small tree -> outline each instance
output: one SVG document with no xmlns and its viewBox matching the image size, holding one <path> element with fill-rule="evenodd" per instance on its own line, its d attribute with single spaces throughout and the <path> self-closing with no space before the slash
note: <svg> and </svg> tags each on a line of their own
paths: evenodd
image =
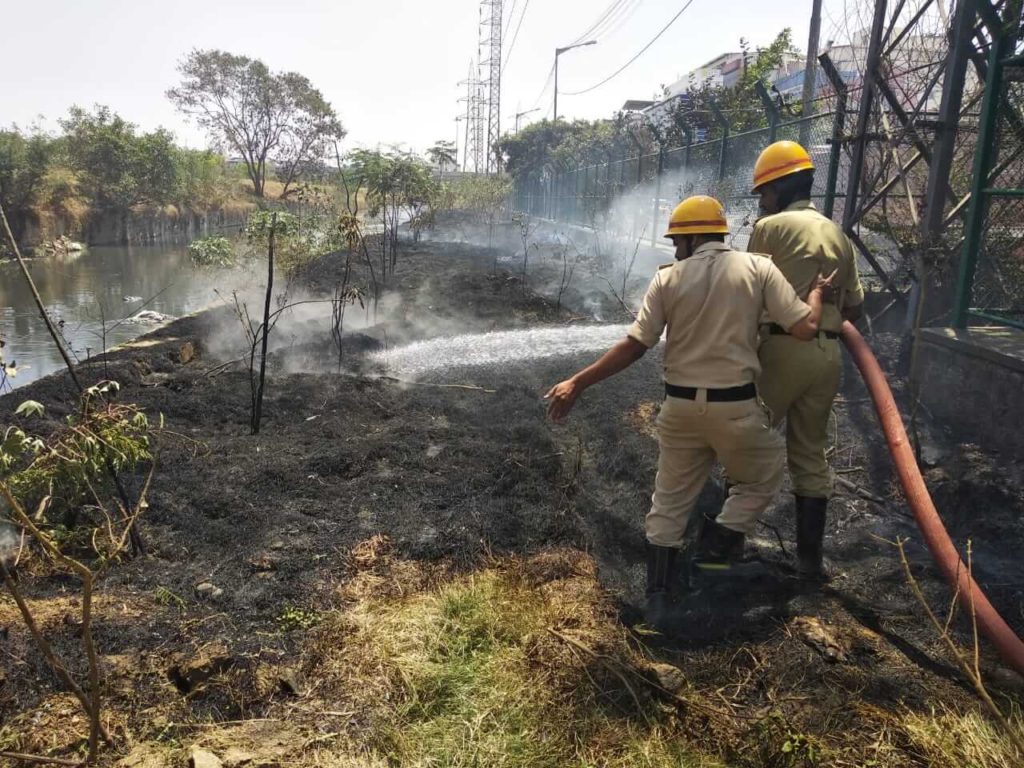
<svg viewBox="0 0 1024 768">
<path fill-rule="evenodd" d="M 321 160 L 330 141 L 342 139 L 345 132 L 332 107 L 304 76 L 296 73 L 273 73 L 262 61 L 217 50 L 193 50 L 178 66 L 183 78 L 181 86 L 168 90 L 166 95 L 180 111 L 196 120 L 216 140 L 224 143 L 242 158 L 256 196 L 263 198 L 268 164 L 274 160 L 279 164 L 285 195 L 305 165 Z"/>
<path fill-rule="evenodd" d="M 124 552 L 144 504 L 152 473 L 152 464 L 138 501 L 132 509 L 119 504 L 116 513 L 112 512 L 101 482 L 111 467 L 111 453 L 116 452 L 118 469 L 130 471 L 143 462 L 151 462 L 147 417 L 134 406 L 115 403 L 112 399 L 118 388 L 115 382 L 104 382 L 84 390 L 79 411 L 68 418 L 66 426 L 43 439 L 13 425 L 0 434 L 0 506 L 11 523 L 34 542 L 39 552 L 57 567 L 81 582 L 79 636 L 87 673 L 83 682 L 50 642 L 20 590 L 14 572 L 17 562 L 0 556 L 0 578 L 14 600 L 26 626 L 49 667 L 84 708 L 89 723 L 87 764 L 95 764 L 101 741 L 112 744 L 112 737 L 101 721 L 102 687 L 99 660 L 92 627 L 93 596 L 97 583 Z M 27 400 L 15 412 L 24 417 L 43 414 L 43 405 Z M 54 514 L 61 509 L 76 513 L 75 537 L 69 535 L 66 513 L 63 524 Z M 42 757 L 38 762 L 53 762 Z"/>
<path fill-rule="evenodd" d="M 409 220 L 415 231 L 429 220 L 430 204 L 435 197 L 437 184 L 422 161 L 409 154 L 395 152 L 385 153 L 378 151 L 358 150 L 352 154 L 349 166 L 343 173 L 343 181 L 347 190 L 353 185 L 357 191 L 364 188 L 366 192 L 367 213 L 371 218 L 380 218 L 382 229 L 379 250 L 382 280 L 394 269 L 397 260 L 399 227 L 404 220 Z"/>
<path fill-rule="evenodd" d="M 444 171 L 447 166 L 457 167 L 456 147 L 454 142 L 440 140 L 427 150 L 427 156 L 430 161 L 437 166 L 440 171 Z"/>
</svg>

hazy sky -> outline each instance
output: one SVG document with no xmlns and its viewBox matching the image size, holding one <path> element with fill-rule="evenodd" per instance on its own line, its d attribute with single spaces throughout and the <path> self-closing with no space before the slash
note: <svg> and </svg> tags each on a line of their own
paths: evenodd
<svg viewBox="0 0 1024 768">
<path fill-rule="evenodd" d="M 477 51 L 479 3 L 474 0 L 239 0 L 1 0 L 5 29 L 0 78 L 0 124 L 30 124 L 42 115 L 51 129 L 71 105 L 106 104 L 146 130 L 163 125 L 189 146 L 206 146 L 206 137 L 177 114 L 163 93 L 178 82 L 176 64 L 191 48 L 217 48 L 262 59 L 274 70 L 294 70 L 309 77 L 336 109 L 348 131 L 347 147 L 402 143 L 420 151 L 437 139 L 454 139 L 463 88 L 458 87 Z M 724 51 L 737 49 L 740 36 L 756 44 L 767 44 L 783 27 L 791 26 L 798 47 L 806 47 L 811 0 L 694 0 L 672 28 L 625 72 L 601 88 L 581 96 L 564 95 L 600 82 L 640 50 L 684 4 L 686 0 L 624 0 L 612 29 L 598 36 L 598 44 L 564 54 L 560 59 L 559 113 L 566 118 L 608 116 L 628 98 L 650 98 L 666 83 Z M 513 113 L 541 105 L 541 110 L 523 118 L 524 123 L 550 113 L 552 89 L 541 94 L 552 65 L 554 47 L 572 43 L 613 4 L 612 0 L 514 0 L 505 0 L 506 32 L 502 100 L 502 125 L 511 129 Z M 844 0 L 827 0 L 822 40 L 834 31 Z M 524 7 L 526 11 L 513 50 L 508 50 Z"/>
</svg>

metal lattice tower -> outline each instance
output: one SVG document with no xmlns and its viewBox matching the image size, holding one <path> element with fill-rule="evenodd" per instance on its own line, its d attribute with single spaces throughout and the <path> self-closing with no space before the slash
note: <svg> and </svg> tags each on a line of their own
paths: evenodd
<svg viewBox="0 0 1024 768">
<path fill-rule="evenodd" d="M 498 165 L 494 150 L 500 138 L 500 122 L 503 0 L 481 0 L 480 13 L 481 37 L 481 47 L 484 53 L 481 59 L 481 66 L 486 68 L 486 105 L 487 109 L 486 128 L 486 137 L 483 143 L 485 154 L 484 170 L 489 173 L 498 171 Z"/>
<path fill-rule="evenodd" d="M 465 141 L 463 171 L 485 172 L 486 149 L 486 138 L 484 85 L 477 75 L 478 68 L 471 61 L 468 78 L 460 82 L 460 86 L 466 86 L 466 96 L 458 100 L 466 103 L 465 128 Z"/>
</svg>

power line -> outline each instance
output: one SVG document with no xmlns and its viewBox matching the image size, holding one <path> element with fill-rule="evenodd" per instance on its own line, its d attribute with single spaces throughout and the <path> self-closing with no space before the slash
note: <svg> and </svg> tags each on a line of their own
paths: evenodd
<svg viewBox="0 0 1024 768">
<path fill-rule="evenodd" d="M 534 108 L 539 107 L 544 95 L 552 83 L 554 72 L 554 63 L 549 71 L 547 78 L 543 87 L 534 103 Z"/>
<path fill-rule="evenodd" d="M 643 48 L 620 68 L 603 80 L 591 87 L 575 92 L 562 92 L 566 95 L 581 95 L 597 89 L 610 81 L 620 74 L 633 63 L 642 55 L 656 42 L 692 4 L 694 0 L 688 0 L 680 10 Z"/>
<path fill-rule="evenodd" d="M 633 0 L 633 4 L 623 8 L 623 10 L 614 21 L 610 20 L 608 24 L 595 35 L 595 37 L 604 38 L 611 35 L 623 26 L 634 14 L 639 7 L 643 0 Z"/>
<path fill-rule="evenodd" d="M 526 0 L 526 1 L 520 15 L 519 20 L 506 56 L 503 67 L 507 67 L 508 61 L 514 49 L 523 20 L 530 4 L 530 0 Z"/>
<path fill-rule="evenodd" d="M 623 0 L 614 0 L 611 4 L 598 18 L 593 24 L 577 38 L 569 44 L 574 45 L 582 41 L 593 33 L 593 31 L 603 23 L 613 11 L 625 1 Z"/>
<path fill-rule="evenodd" d="M 503 30 L 503 37 L 507 36 L 516 7 L 518 0 L 513 0 L 513 1 L 505 26 Z"/>
</svg>

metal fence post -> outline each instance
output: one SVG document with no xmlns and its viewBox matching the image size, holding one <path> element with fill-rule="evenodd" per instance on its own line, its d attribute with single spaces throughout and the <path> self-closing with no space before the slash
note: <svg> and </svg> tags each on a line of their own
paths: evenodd
<svg viewBox="0 0 1024 768">
<path fill-rule="evenodd" d="M 722 130 L 721 142 L 719 158 L 717 182 L 721 183 L 724 178 L 726 157 L 727 150 L 730 131 L 730 124 L 716 103 L 713 99 L 710 103 L 711 109 Z"/>
<path fill-rule="evenodd" d="M 755 89 L 760 99 L 765 110 L 769 125 L 769 143 L 773 143 L 776 141 L 777 131 L 780 118 L 778 109 L 767 89 L 762 81 L 758 80 L 755 84 Z"/>
<path fill-rule="evenodd" d="M 848 87 L 826 52 L 817 58 L 837 95 L 836 111 L 833 120 L 833 125 L 828 172 L 823 207 L 823 214 L 829 218 L 833 216 L 844 131 L 848 92 Z"/>
<path fill-rule="evenodd" d="M 624 147 L 620 161 L 620 168 L 618 190 L 618 195 L 623 195 L 626 187 L 626 158 L 628 150 Z"/>
<path fill-rule="evenodd" d="M 684 176 L 688 174 L 691 160 L 691 152 L 693 141 L 693 130 L 691 126 L 687 124 L 682 124 L 681 127 L 686 137 L 686 142 L 684 155 L 683 168 Z"/>
<path fill-rule="evenodd" d="M 973 293 L 973 285 L 983 234 L 988 197 L 985 192 L 994 154 L 999 105 L 1002 88 L 1002 61 L 1013 49 L 1014 36 L 1004 33 L 992 45 L 989 59 L 978 133 L 964 243 L 960 264 L 959 276 L 953 312 L 953 327 L 966 328 Z"/>
<path fill-rule="evenodd" d="M 650 238 L 651 246 L 654 247 L 656 243 L 656 233 L 658 222 L 659 209 L 662 191 L 662 175 L 664 167 L 664 162 L 665 152 L 663 147 L 659 142 L 659 147 L 656 173 L 651 232 Z"/>
</svg>

